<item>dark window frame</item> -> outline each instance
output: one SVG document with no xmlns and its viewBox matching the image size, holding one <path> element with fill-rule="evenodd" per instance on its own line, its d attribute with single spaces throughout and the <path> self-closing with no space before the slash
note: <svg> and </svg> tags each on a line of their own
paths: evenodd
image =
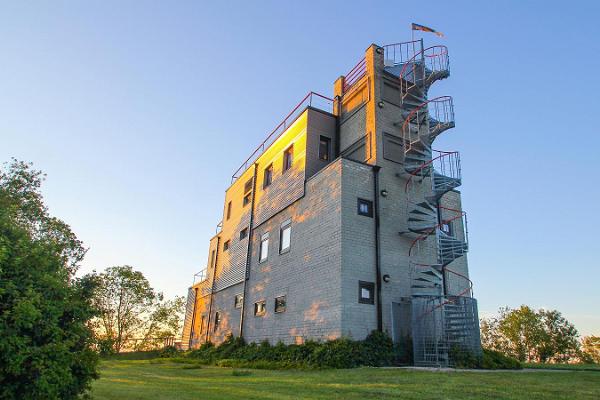
<svg viewBox="0 0 600 400">
<path fill-rule="evenodd" d="M 229 250 L 230 246 L 230 240 L 228 240 L 223 243 L 223 250 L 224 252 Z"/>
<path fill-rule="evenodd" d="M 272 184 L 273 178 L 273 165 L 272 163 L 264 169 L 263 174 L 263 189 L 265 189 Z"/>
<path fill-rule="evenodd" d="M 320 135 L 319 140 L 318 159 L 322 161 L 330 161 L 331 159 L 331 138 L 330 138 L 326 136 Z M 325 146 L 325 154 L 323 154 L 322 149 L 322 144 L 326 145 Z"/>
<path fill-rule="evenodd" d="M 279 254 L 284 254 L 290 251 L 291 247 L 291 230 L 292 220 L 290 219 L 281 224 L 279 234 Z M 289 244 L 287 248 L 283 249 L 283 233 L 285 229 L 286 229 L 289 228 L 290 235 Z"/>
<path fill-rule="evenodd" d="M 213 331 L 215 332 L 217 331 L 220 325 L 221 321 L 221 313 L 220 311 L 216 311 L 215 313 Z"/>
<path fill-rule="evenodd" d="M 251 192 L 247 193 L 243 196 L 243 207 L 244 207 L 251 203 Z"/>
<path fill-rule="evenodd" d="M 293 164 L 294 152 L 294 146 L 293 144 L 284 150 L 283 156 L 283 160 L 282 171 L 284 173 L 292 168 Z"/>
<path fill-rule="evenodd" d="M 269 232 L 266 232 L 261 236 L 259 244 L 259 263 L 262 263 L 267 261 L 269 256 Z M 263 242 L 267 241 L 266 254 L 266 255 L 263 259 Z"/>
<path fill-rule="evenodd" d="M 252 191 L 253 181 L 254 178 L 251 178 L 245 183 L 244 188 L 244 194 L 246 194 Z"/>
<path fill-rule="evenodd" d="M 254 303 L 254 315 L 255 317 L 264 316 L 266 313 L 266 300 L 261 300 Z M 262 311 L 259 311 L 259 304 L 263 305 L 262 306 Z"/>
<path fill-rule="evenodd" d="M 240 231 L 239 239 L 242 240 L 246 239 L 248 236 L 248 228 L 246 227 Z"/>
<path fill-rule="evenodd" d="M 275 297 L 274 310 L 275 313 L 282 313 L 286 311 L 287 307 L 287 295 L 283 295 Z M 281 305 L 281 303 L 278 304 L 282 298 L 283 300 L 283 305 Z"/>
<path fill-rule="evenodd" d="M 229 220 L 231 216 L 232 207 L 232 203 L 233 202 L 229 201 L 227 207 L 226 216 L 226 220 Z"/>
<path fill-rule="evenodd" d="M 200 320 L 199 331 L 198 329 L 198 334 L 200 334 L 204 333 L 204 327 L 206 319 L 207 318 L 203 315 L 202 315 Z"/>
<path fill-rule="evenodd" d="M 242 307 L 244 295 L 240 293 L 241 294 L 236 294 L 234 298 L 234 308 L 237 309 L 241 309 Z"/>
<path fill-rule="evenodd" d="M 376 302 L 374 300 L 375 294 L 375 286 L 373 282 L 362 281 L 358 281 L 358 302 L 362 304 L 368 304 L 372 305 Z M 370 297 L 365 299 L 362 295 L 362 291 L 363 289 L 367 289 L 370 293 Z"/>
<path fill-rule="evenodd" d="M 368 217 L 373 218 L 373 201 L 361 198 L 357 198 L 357 211 L 358 215 L 364 216 Z M 367 207 L 367 211 L 366 212 L 361 209 L 363 205 Z"/>
</svg>

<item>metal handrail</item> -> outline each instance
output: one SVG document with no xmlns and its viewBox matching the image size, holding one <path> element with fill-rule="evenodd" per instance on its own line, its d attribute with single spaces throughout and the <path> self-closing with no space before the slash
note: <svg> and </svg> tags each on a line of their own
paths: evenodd
<svg viewBox="0 0 600 400">
<path fill-rule="evenodd" d="M 345 93 L 355 84 L 363 77 L 365 76 L 366 72 L 366 58 L 362 58 L 344 77 L 342 93 Z"/>
<path fill-rule="evenodd" d="M 413 240 L 409 249 L 409 256 L 412 256 L 412 251 L 416 243 L 425 239 L 433 233 L 438 229 L 441 229 L 443 225 L 447 224 L 453 221 L 465 217 L 466 219 L 466 212 L 461 210 L 456 210 L 441 206 L 437 208 L 458 213 L 459 214 L 447 220 L 442 220 L 432 228 L 424 234 L 422 234 Z"/>
<path fill-rule="evenodd" d="M 421 59 L 424 60 L 427 58 L 442 57 L 448 55 L 448 51 L 447 46 L 441 45 L 435 45 L 422 50 L 411 57 L 411 59 L 407 60 L 404 64 L 399 75 L 400 78 L 405 79 L 405 71 L 407 67 L 412 66 L 414 67 L 417 56 L 422 55 Z M 438 53 L 428 54 L 426 52 L 429 50 L 433 50 L 439 48 L 442 50 Z M 442 66 L 442 62 L 440 62 L 440 66 Z M 413 74 L 414 77 L 414 71 Z"/>
<path fill-rule="evenodd" d="M 452 97 L 450 96 L 440 96 L 426 101 L 422 103 L 414 109 L 409 114 L 406 118 L 402 126 L 403 133 L 405 130 L 406 126 L 413 117 L 415 113 L 416 114 L 430 103 L 436 103 L 445 102 L 447 101 L 452 102 Z M 453 119 L 453 115 L 451 115 L 452 120 Z M 452 110 L 450 114 L 453 114 Z"/>
<path fill-rule="evenodd" d="M 406 60 L 412 59 L 416 55 L 422 53 L 423 46 L 422 39 L 418 39 L 420 40 L 415 40 L 406 42 L 402 42 L 385 45 L 383 46 L 384 50 L 384 60 L 393 60 L 394 65 L 402 64 L 408 61 Z M 417 48 L 417 44 L 421 46 Z"/>
<path fill-rule="evenodd" d="M 254 151 L 234 173 L 232 176 L 232 183 L 240 177 L 249 167 L 265 150 L 265 149 L 282 135 L 290 124 L 293 123 L 300 114 L 296 114 L 299 110 L 303 111 L 305 107 L 316 107 L 328 112 L 333 112 L 333 102 L 334 100 L 318 93 L 310 91 L 292 110 L 283 120 Z M 316 104 L 314 98 L 323 101 L 329 105 L 326 107 L 320 106 Z"/>
<path fill-rule="evenodd" d="M 416 176 L 420 172 L 428 166 L 432 164 L 437 160 L 441 160 L 444 157 L 448 157 L 452 155 L 457 155 L 460 153 L 457 151 L 453 151 L 449 152 L 437 150 L 432 150 L 439 153 L 441 153 L 440 155 L 422 164 L 421 166 L 411 173 L 405 185 L 405 192 L 409 191 L 408 190 L 409 185 L 412 180 L 412 178 Z"/>
<path fill-rule="evenodd" d="M 208 279 L 208 272 L 207 274 L 208 269 L 207 267 L 203 267 L 205 268 L 203 269 L 198 272 L 194 274 L 193 279 L 193 285 L 196 284 L 196 279 L 198 279 L 198 283 L 205 281 Z"/>
</svg>

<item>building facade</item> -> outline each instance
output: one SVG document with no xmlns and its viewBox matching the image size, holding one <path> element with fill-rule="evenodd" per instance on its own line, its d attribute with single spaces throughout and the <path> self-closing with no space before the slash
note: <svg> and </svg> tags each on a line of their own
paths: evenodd
<svg viewBox="0 0 600 400">
<path fill-rule="evenodd" d="M 349 73 L 335 80 L 333 99 L 310 92 L 233 175 L 231 186 L 226 190 L 222 221 L 210 243 L 207 267 L 197 274 L 189 291 L 182 343 L 192 348 L 208 341 L 219 343 L 229 335 L 242 336 L 247 342 L 300 343 L 308 339 L 325 340 L 343 336 L 361 340 L 374 330 L 385 331 L 396 341 L 412 341 L 416 365 L 451 365 L 454 351 L 480 352 L 478 316 L 467 264 L 467 226 L 460 195 L 461 171 L 459 152 L 433 150 L 435 139 L 454 127 L 454 110 L 451 96 L 429 97 L 429 88 L 436 82 L 449 76 L 448 52 L 445 46 L 424 47 L 421 40 L 383 46 L 371 45 L 360 62 Z"/>
</svg>

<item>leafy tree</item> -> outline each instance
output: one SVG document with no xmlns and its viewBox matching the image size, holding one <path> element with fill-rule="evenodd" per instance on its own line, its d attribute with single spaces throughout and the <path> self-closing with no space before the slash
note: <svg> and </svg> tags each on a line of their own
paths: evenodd
<svg viewBox="0 0 600 400">
<path fill-rule="evenodd" d="M 168 337 L 175 336 L 180 330 L 181 313 L 184 306 L 184 297 L 177 297 L 173 300 L 166 301 L 162 293 L 156 292 L 141 272 L 133 270 L 131 266 L 124 265 L 107 268 L 104 272 L 95 275 L 98 286 L 92 301 L 99 311 L 99 317 L 95 322 L 96 331 L 100 339 L 113 351 L 118 353 L 127 347 L 131 347 L 131 342 L 135 339 L 139 341 L 135 345 L 135 349 L 147 349 L 153 347 L 156 342 Z"/>
<path fill-rule="evenodd" d="M 600 363 L 600 336 L 587 336 L 582 339 L 582 351 L 584 360 L 589 362 Z"/>
<path fill-rule="evenodd" d="M 517 309 L 501 308 L 497 317 L 483 319 L 481 323 L 481 329 L 482 345 L 486 348 L 507 354 L 521 361 L 554 362 L 563 362 L 573 359 L 579 355 L 578 333 L 574 326 L 556 310 L 536 310 L 524 305 Z"/>
<path fill-rule="evenodd" d="M 85 249 L 66 223 L 50 216 L 43 200 L 40 189 L 44 176 L 29 164 L 14 160 L 0 172 L 0 399 L 73 399 L 88 389 L 92 379 L 96 378 L 97 354 L 92 350 L 93 336 L 86 323 L 93 317 L 95 311 L 88 300 L 94 290 L 94 281 L 88 277 L 80 278 L 73 277 L 79 262 L 85 254 Z"/>
</svg>

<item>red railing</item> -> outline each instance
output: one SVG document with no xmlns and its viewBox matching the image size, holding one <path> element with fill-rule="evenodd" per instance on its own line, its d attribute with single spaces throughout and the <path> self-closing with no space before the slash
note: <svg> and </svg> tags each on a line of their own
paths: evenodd
<svg viewBox="0 0 600 400">
<path fill-rule="evenodd" d="M 403 64 L 414 58 L 418 54 L 422 53 L 423 48 L 423 44 L 421 39 L 412 41 L 396 43 L 383 46 L 384 50 L 384 59 L 386 63 L 390 63 L 396 65 Z"/>
<path fill-rule="evenodd" d="M 345 93 L 355 84 L 363 77 L 365 76 L 366 72 L 366 59 L 364 58 L 346 74 L 344 78 L 342 92 Z"/>
<path fill-rule="evenodd" d="M 448 51 L 446 46 L 440 45 L 436 45 L 427 48 L 416 54 L 404 63 L 403 67 L 398 77 L 405 79 L 403 80 L 407 82 L 416 83 L 417 76 L 421 76 L 425 79 L 425 70 L 419 75 L 416 70 L 418 64 L 417 57 L 421 56 L 421 60 L 423 64 L 431 73 L 447 70 L 449 65 L 448 58 Z M 412 69 L 410 72 L 408 68 Z"/>
<path fill-rule="evenodd" d="M 452 100 L 452 96 L 440 96 L 424 102 L 411 111 L 411 112 L 406 118 L 402 126 L 403 133 L 405 132 L 407 127 L 411 120 L 419 117 L 419 113 L 426 112 L 433 118 L 440 123 L 445 123 L 454 121 L 454 113 Z M 429 110 L 429 105 L 433 105 L 433 115 L 431 115 L 431 110 Z"/>
<path fill-rule="evenodd" d="M 420 241 L 424 240 L 438 229 L 440 229 L 445 225 L 449 223 L 458 219 L 466 218 L 466 212 L 461 210 L 457 210 L 441 206 L 438 206 L 438 209 L 449 211 L 457 213 L 457 215 L 447 219 L 441 219 L 440 222 L 433 227 L 425 233 L 419 236 L 413 240 L 409 249 L 409 255 L 411 257 L 414 246 Z M 465 234 L 465 240 L 467 236 L 466 229 L 466 220 L 464 224 Z"/>
<path fill-rule="evenodd" d="M 450 177 L 460 177 L 460 167 L 459 152 L 455 151 L 450 152 L 435 150 L 432 151 L 440 154 L 439 155 L 424 163 L 414 171 L 410 175 L 405 185 L 405 192 L 407 192 L 412 179 L 420 174 L 424 170 L 429 167 L 435 167 L 436 162 L 439 165 L 438 172 Z"/>
<path fill-rule="evenodd" d="M 331 113 L 333 110 L 333 99 L 332 99 L 312 91 L 305 96 L 283 120 L 267 137 L 255 150 L 241 166 L 236 170 L 232 176 L 232 183 L 240 177 L 260 156 L 265 150 L 269 146 L 276 141 L 307 107 L 311 107 L 318 108 Z"/>
</svg>

